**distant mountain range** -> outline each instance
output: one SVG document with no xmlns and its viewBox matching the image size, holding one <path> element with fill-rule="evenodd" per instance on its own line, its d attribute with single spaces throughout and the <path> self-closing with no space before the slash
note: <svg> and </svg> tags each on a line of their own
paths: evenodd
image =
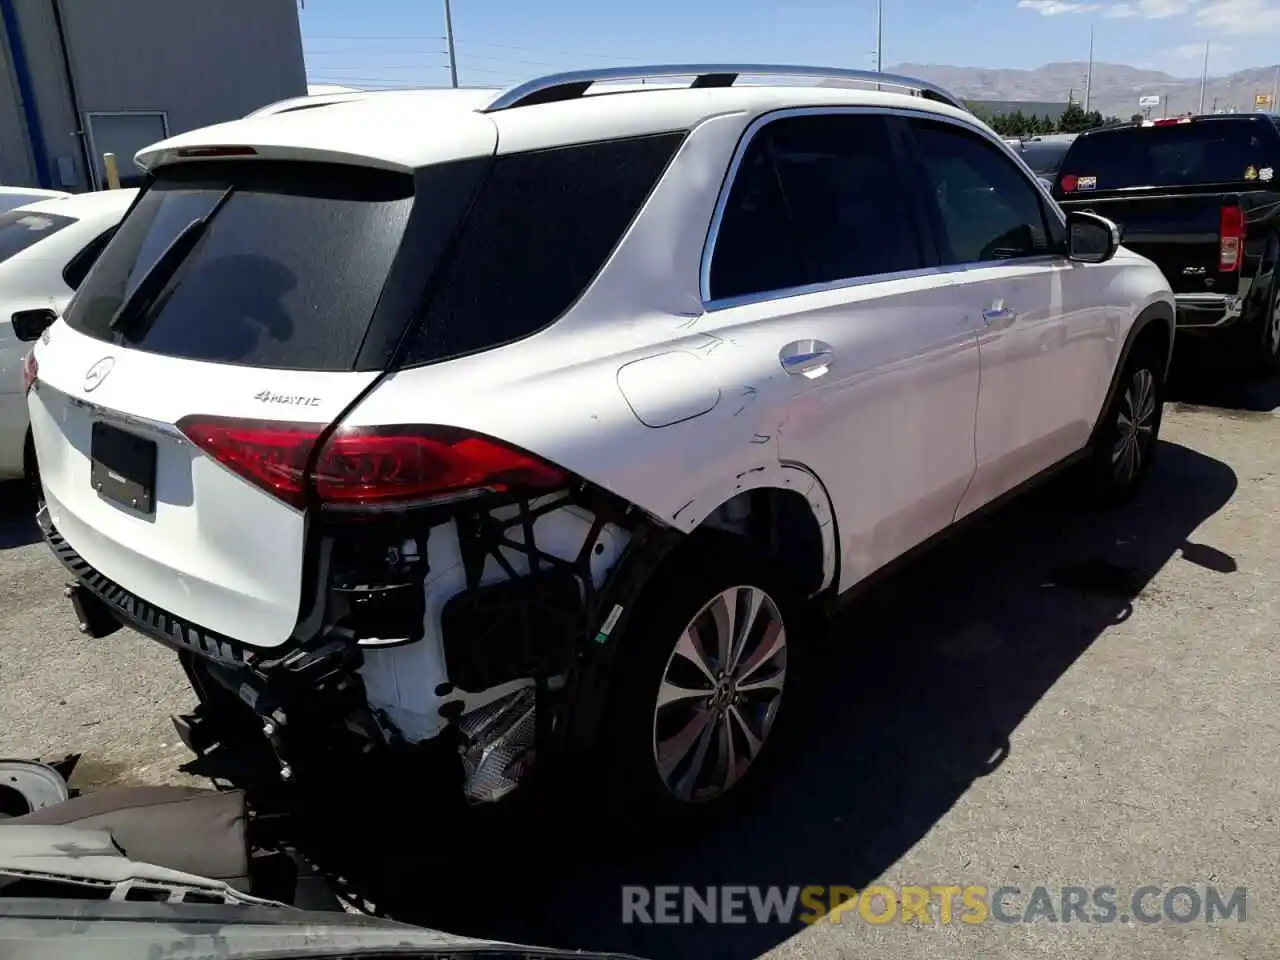
<svg viewBox="0 0 1280 960">
<path fill-rule="evenodd" d="M 1046 64 L 1033 70 L 996 69 L 905 63 L 885 68 L 889 71 L 932 81 L 968 100 L 1066 102 L 1070 93 L 1082 100 L 1087 61 Z M 1200 77 L 1182 78 L 1158 71 L 1141 69 L 1125 65 L 1094 62 L 1090 106 L 1104 114 L 1126 118 L 1139 111 L 1138 98 L 1154 94 L 1162 97 L 1162 107 L 1152 112 L 1153 117 L 1162 115 L 1167 102 L 1169 116 L 1198 111 L 1200 99 Z M 1271 94 L 1276 74 L 1275 66 L 1245 70 L 1222 77 L 1210 77 L 1206 88 L 1205 110 L 1222 109 L 1232 106 L 1241 111 L 1253 111 L 1255 94 Z"/>
</svg>

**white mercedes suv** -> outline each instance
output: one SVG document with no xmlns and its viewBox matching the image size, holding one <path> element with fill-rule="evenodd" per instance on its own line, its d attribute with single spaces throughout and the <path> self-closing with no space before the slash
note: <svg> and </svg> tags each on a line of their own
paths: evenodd
<svg viewBox="0 0 1280 960">
<path fill-rule="evenodd" d="M 29 407 L 46 502 L 39 518 L 49 544 L 73 575 L 68 589 L 84 632 L 101 636 L 124 624 L 177 651 L 203 705 L 178 728 L 197 751 L 246 728 L 270 748 L 281 777 L 302 784 L 318 758 L 353 749 L 437 771 L 440 788 L 475 803 L 497 801 L 546 769 L 582 769 L 627 809 L 680 817 L 713 811 L 757 781 L 794 703 L 815 616 L 886 565 L 1060 467 L 1079 465 L 1079 483 L 1116 500 L 1141 482 L 1155 448 L 1173 332 L 1174 301 L 1159 269 L 1120 246 L 1114 224 L 1083 212 L 1064 216 L 1015 154 L 947 92 L 907 77 L 798 67 L 678 66 L 555 75 L 508 90 L 389 94 L 242 119 L 178 136 L 140 152 L 148 183 L 83 286 L 28 359 Z"/>
</svg>

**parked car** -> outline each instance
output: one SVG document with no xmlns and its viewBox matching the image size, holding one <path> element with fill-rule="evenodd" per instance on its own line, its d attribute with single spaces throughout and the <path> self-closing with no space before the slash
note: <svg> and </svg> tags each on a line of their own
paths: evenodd
<svg viewBox="0 0 1280 960">
<path fill-rule="evenodd" d="M 144 845 L 163 857 L 153 861 L 125 853 L 114 830 L 101 824 L 113 818 L 110 810 L 72 826 L 0 822 L 0 953 L 8 960 L 40 960 L 91 957 L 101 960 L 146 960 L 166 956 L 218 957 L 222 960 L 260 960 L 267 957 L 320 960 L 394 956 L 403 960 L 552 960 L 629 960 L 623 954 L 548 948 L 460 936 L 342 909 L 303 909 L 244 892 L 228 882 L 194 873 L 186 865 L 195 862 L 225 868 L 229 862 L 251 869 L 249 858 L 230 840 L 194 848 L 173 835 L 185 825 L 157 802 L 146 812 L 159 813 L 169 844 L 150 840 Z M 242 830 L 243 821 L 194 821 L 187 817 L 187 832 L 206 837 Z M 187 798 L 170 799 L 167 807 L 188 806 L 182 813 L 194 816 L 206 812 Z"/>
<path fill-rule="evenodd" d="M 1068 210 L 1091 210 L 1111 218 L 1121 226 L 1125 245 L 1151 259 L 1163 270 L 1176 296 L 1178 337 L 1191 348 L 1226 355 L 1249 375 L 1268 376 L 1280 373 L 1280 289 L 1275 268 L 1280 251 L 1280 185 L 1274 177 L 1280 169 L 1280 117 L 1255 113 L 1174 118 L 1131 123 L 1081 134 L 1067 154 L 1055 183 L 1054 196 Z"/>
<path fill-rule="evenodd" d="M 178 728 L 197 750 L 232 736 L 236 717 L 275 752 L 283 779 L 325 783 L 333 768 L 314 756 L 348 745 L 405 757 L 415 781 L 486 803 L 508 796 L 535 768 L 578 771 L 624 815 L 696 817 L 712 813 L 757 780 L 797 700 L 813 619 L 879 570 L 1058 469 L 1077 464 L 1083 488 L 1120 500 L 1142 483 L 1155 448 L 1173 321 L 1173 295 L 1156 266 L 1119 246 L 1114 224 L 1078 210 L 1064 217 L 1009 148 L 944 90 L 907 77 L 810 68 L 677 67 L 574 73 L 528 82 L 477 107 L 471 93 L 387 96 L 234 122 L 177 136 L 138 155 L 153 179 L 64 317 L 34 352 L 30 410 L 47 503 L 39 518 L 47 541 L 75 578 L 69 592 L 83 632 L 103 636 L 125 623 L 177 652 L 203 705 Z M 755 74 L 853 77 L 906 92 L 734 81 Z M 648 88 L 637 81 L 697 74 L 692 88 Z M 591 94 L 621 80 L 636 83 L 627 93 Z"/>
<path fill-rule="evenodd" d="M 1051 183 L 1057 173 L 1063 158 L 1077 135 L 1073 134 L 1055 134 L 1016 139 L 1011 145 L 1036 175 Z"/>
<path fill-rule="evenodd" d="M 64 196 L 33 203 L 0 215 L 0 480 L 21 478 L 34 470 L 23 376 L 24 359 L 32 345 L 66 305 L 138 191 L 120 190 Z"/>
<path fill-rule="evenodd" d="M 71 194 L 61 191 L 36 188 L 5 186 L 0 186 L 0 213 L 4 213 L 15 208 L 48 199 L 70 196 Z"/>
</svg>

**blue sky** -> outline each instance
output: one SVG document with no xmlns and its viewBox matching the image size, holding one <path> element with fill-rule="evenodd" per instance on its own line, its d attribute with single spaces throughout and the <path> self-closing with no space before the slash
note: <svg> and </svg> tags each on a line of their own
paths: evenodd
<svg viewBox="0 0 1280 960">
<path fill-rule="evenodd" d="M 633 63 L 718 60 L 808 63 L 865 67 L 873 65 L 875 5 L 871 0 L 451 0 L 461 83 L 496 87 L 555 70 Z M 1199 76 L 1204 41 L 1211 41 L 1211 74 L 1280 62 L 1280 0 L 885 0 L 884 66 L 906 61 L 974 66 L 1029 68 L 1048 62 L 1087 59 L 1089 25 L 1096 27 L 1096 59 L 1166 70 L 1181 76 Z M 310 81 L 367 87 L 448 84 L 442 0 L 306 0 L 300 15 Z"/>
</svg>

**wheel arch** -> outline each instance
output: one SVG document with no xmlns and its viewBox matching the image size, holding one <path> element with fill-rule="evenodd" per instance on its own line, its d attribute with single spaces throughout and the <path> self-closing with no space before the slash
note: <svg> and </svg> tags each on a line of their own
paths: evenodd
<svg viewBox="0 0 1280 960">
<path fill-rule="evenodd" d="M 1164 377 L 1168 375 L 1174 345 L 1176 318 L 1174 306 L 1166 300 L 1158 300 L 1141 309 L 1127 332 L 1102 403 L 1096 415 L 1090 443 L 1096 439 L 1103 425 L 1103 419 L 1120 388 L 1122 375 L 1135 348 L 1140 344 L 1150 344 L 1164 357 L 1164 368 L 1161 372 Z"/>
<path fill-rule="evenodd" d="M 803 584 L 807 595 L 822 593 L 838 582 L 840 550 L 837 523 L 829 493 L 816 475 L 799 464 L 782 463 L 754 468 L 734 477 L 730 483 L 708 489 L 681 507 L 672 518 L 673 525 L 692 536 L 701 532 L 722 531 L 745 536 L 777 557 L 796 573 L 797 582 Z"/>
</svg>

